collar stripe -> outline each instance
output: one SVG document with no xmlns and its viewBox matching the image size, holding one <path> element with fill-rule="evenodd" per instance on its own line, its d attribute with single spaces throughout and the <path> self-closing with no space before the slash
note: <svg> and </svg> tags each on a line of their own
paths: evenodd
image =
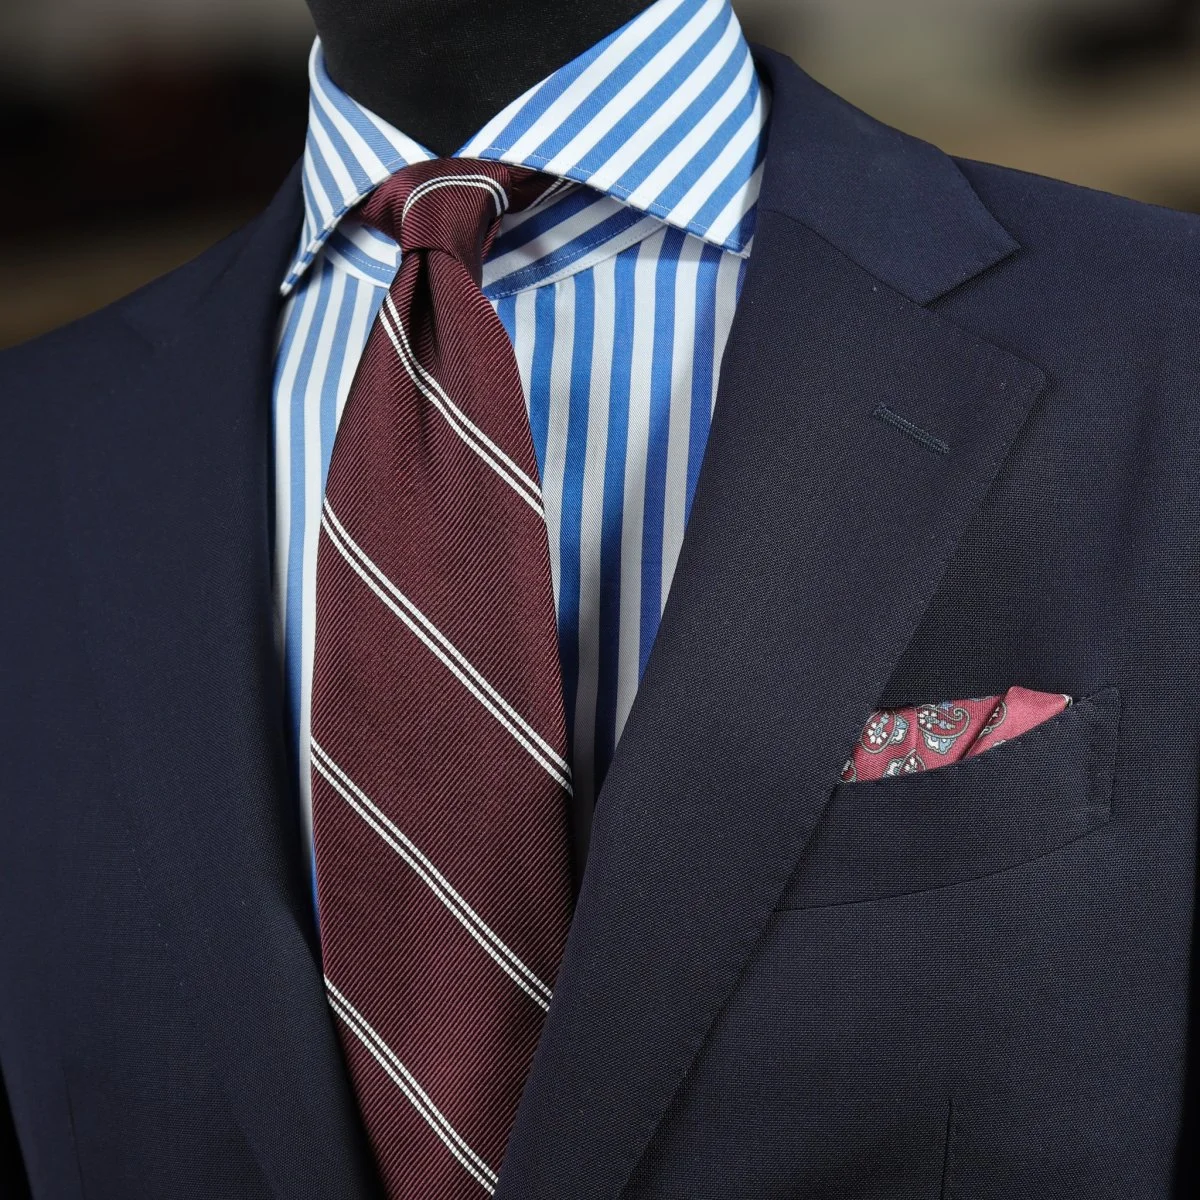
<svg viewBox="0 0 1200 1200">
<path fill-rule="evenodd" d="M 493 254 L 498 257 L 520 249 L 521 276 L 528 277 L 531 247 L 559 248 L 568 229 L 582 236 L 581 252 L 598 245 L 599 230 L 622 237 L 648 214 L 742 257 L 748 252 L 760 182 L 768 102 L 730 0 L 657 0 L 638 16 L 507 106 L 459 150 L 456 156 L 488 158 L 547 171 L 588 187 L 566 189 L 517 221 L 507 217 Z M 377 184 L 406 165 L 436 157 L 428 150 L 352 100 L 329 77 L 318 40 L 310 57 L 311 103 L 303 170 L 305 217 L 300 244 L 282 289 L 289 292 L 346 216 Z M 390 240 L 354 236 L 354 256 L 394 261 L 395 249 Z M 559 272 L 565 264 L 560 254 L 552 270 Z"/>
<path fill-rule="evenodd" d="M 743 121 L 750 117 L 759 91 L 751 60 L 734 50 L 721 74 L 706 88 L 672 128 L 645 152 L 641 161 L 628 173 L 631 186 L 628 201 L 643 207 L 656 202 L 663 210 L 670 211 L 678 201 L 697 181 L 720 151 L 728 137 L 731 114 L 741 112 Z M 668 135 L 674 139 L 668 145 Z"/>
<path fill-rule="evenodd" d="M 587 213 L 595 208 L 595 196 L 585 189 L 579 188 L 568 197 L 564 197 L 545 210 L 536 210 L 524 220 L 502 229 L 493 243 L 492 256 L 498 258 L 509 252 L 528 246 L 536 240 L 574 220 L 582 213 Z"/>
<path fill-rule="evenodd" d="M 736 126 L 727 140 L 714 138 L 714 144 L 721 146 L 720 152 L 675 207 L 679 223 L 709 230 L 710 239 L 722 245 L 728 240 L 731 231 L 725 228 L 715 229 L 715 223 L 728 207 L 733 206 L 744 212 L 751 199 L 745 180 L 757 178 L 756 170 L 765 147 L 758 135 L 757 112 L 735 124 L 732 116 L 729 123 Z"/>
<path fill-rule="evenodd" d="M 380 173 L 390 174 L 404 165 L 433 157 L 427 149 L 352 99 L 335 84 L 329 75 L 319 43 L 315 43 L 310 59 L 310 76 L 314 96 L 360 144 L 354 148 L 361 156 L 360 160 L 373 183 L 381 182 Z"/>
<path fill-rule="evenodd" d="M 741 35 L 731 10 L 726 10 L 723 20 L 715 20 L 695 46 L 601 140 L 587 158 L 598 165 L 593 173 L 593 187 L 598 176 L 619 182 L 620 186 L 632 193 L 705 124 L 705 116 L 733 82 L 746 57 L 737 48 Z"/>
<path fill-rule="evenodd" d="M 518 155 L 535 152 L 546 137 L 563 123 L 564 118 L 583 112 L 590 105 L 593 110 L 603 101 L 598 98 L 615 91 L 622 65 L 642 44 L 651 40 L 660 26 L 685 5 L 695 7 L 699 0 L 658 0 L 641 14 L 515 100 L 482 128 L 459 152 L 463 156 L 480 154 L 488 147 L 503 147 Z"/>
<path fill-rule="evenodd" d="M 590 174 L 587 157 L 600 137 L 612 129 L 628 111 L 636 110 L 646 99 L 661 76 L 695 40 L 725 0 L 702 0 L 697 9 L 696 0 L 676 0 L 676 8 L 667 21 L 628 48 L 621 43 L 629 38 L 619 36 L 563 96 L 559 105 L 547 112 L 524 136 L 512 143 L 507 134 L 496 140 L 513 155 L 543 164 L 554 174 L 566 174 L 565 167 Z M 571 118 L 563 122 L 561 114 L 570 106 Z M 480 145 L 478 153 L 485 154 L 494 147 Z M 634 33 L 633 26 L 625 26 L 625 35 Z"/>
<path fill-rule="evenodd" d="M 617 250 L 617 240 L 630 230 L 648 221 L 644 213 L 623 205 L 594 204 L 573 221 L 548 231 L 541 237 L 506 255 L 493 257 L 485 267 L 483 285 L 489 296 L 504 295 L 545 281 L 601 245 Z M 569 256 L 555 252 L 570 246 Z"/>
</svg>

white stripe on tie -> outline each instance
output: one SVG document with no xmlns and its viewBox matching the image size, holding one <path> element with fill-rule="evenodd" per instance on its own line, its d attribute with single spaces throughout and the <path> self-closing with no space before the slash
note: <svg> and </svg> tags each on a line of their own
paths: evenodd
<svg viewBox="0 0 1200 1200">
<path fill-rule="evenodd" d="M 442 662 L 568 794 L 572 792 L 569 765 L 553 748 L 482 675 L 436 627 L 387 577 L 347 533 L 326 498 L 322 526 L 334 547 L 376 594 Z"/>
<path fill-rule="evenodd" d="M 429 192 L 444 187 L 461 185 L 491 191 L 496 207 L 496 216 L 501 217 L 508 207 L 508 197 L 504 188 L 495 180 L 488 176 L 480 174 L 466 174 L 459 176 L 436 177 L 425 181 L 413 188 L 403 205 L 400 219 L 402 223 L 414 203 Z"/>
<path fill-rule="evenodd" d="M 499 966 L 544 1010 L 548 1010 L 553 992 L 494 932 L 417 847 L 370 799 L 334 761 L 313 738 L 311 742 L 313 765 L 329 784 L 406 863 Z"/>
<path fill-rule="evenodd" d="M 416 387 L 445 418 L 456 434 L 544 520 L 545 516 L 539 483 L 527 474 L 481 429 L 471 421 L 451 399 L 435 378 L 419 363 L 412 349 L 398 309 L 389 293 L 379 313 L 380 324 L 387 334 L 402 364 Z"/>
<path fill-rule="evenodd" d="M 493 1193 L 499 1177 L 455 1130 L 404 1065 L 378 1034 L 326 976 L 325 981 L 329 1003 L 335 1013 L 380 1064 L 443 1143 L 489 1195 Z"/>
</svg>

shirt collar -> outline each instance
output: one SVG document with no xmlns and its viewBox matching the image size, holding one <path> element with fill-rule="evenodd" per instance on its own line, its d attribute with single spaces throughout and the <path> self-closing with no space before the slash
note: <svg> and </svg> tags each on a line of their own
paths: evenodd
<svg viewBox="0 0 1200 1200">
<path fill-rule="evenodd" d="M 577 182 L 734 253 L 747 254 L 761 177 L 769 99 L 756 73 L 750 50 L 729 0 L 658 0 L 628 23 L 516 99 L 459 149 L 454 156 L 493 159 L 542 170 Z M 319 39 L 310 56 L 310 109 L 302 179 L 305 214 L 300 244 L 282 288 L 290 292 L 348 213 L 385 178 L 410 164 L 436 155 L 349 97 L 328 76 Z"/>
</svg>

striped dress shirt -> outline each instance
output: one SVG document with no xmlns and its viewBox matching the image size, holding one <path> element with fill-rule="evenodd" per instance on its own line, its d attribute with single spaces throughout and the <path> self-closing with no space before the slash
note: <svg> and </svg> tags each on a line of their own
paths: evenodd
<svg viewBox="0 0 1200 1200">
<path fill-rule="evenodd" d="M 658 0 L 634 19 L 514 101 L 459 150 L 456 156 L 496 159 L 545 171 L 564 180 L 549 203 L 504 219 L 484 270 L 483 286 L 515 346 L 543 486 L 580 838 L 586 843 L 589 812 L 631 706 L 670 585 L 708 433 L 720 363 L 751 246 L 770 103 L 729 0 Z M 278 628 L 308 847 L 312 851 L 308 745 L 318 535 L 323 492 L 337 425 L 372 323 L 400 263 L 396 243 L 357 221 L 355 207 L 377 184 L 406 165 L 436 156 L 348 97 L 327 75 L 318 41 L 310 58 L 310 114 L 302 177 L 305 212 L 301 241 L 285 278 L 275 366 L 273 411 L 276 499 L 275 566 Z"/>
</svg>

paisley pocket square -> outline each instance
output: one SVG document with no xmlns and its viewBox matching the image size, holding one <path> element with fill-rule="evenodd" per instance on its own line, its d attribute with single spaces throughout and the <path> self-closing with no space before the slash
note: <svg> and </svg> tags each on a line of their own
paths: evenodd
<svg viewBox="0 0 1200 1200">
<path fill-rule="evenodd" d="M 948 701 L 879 710 L 871 714 L 840 776 L 843 782 L 871 780 L 939 767 L 980 753 L 1016 737 L 1063 711 L 1072 702 L 1070 696 L 1011 686 L 1003 695 Z"/>
</svg>

